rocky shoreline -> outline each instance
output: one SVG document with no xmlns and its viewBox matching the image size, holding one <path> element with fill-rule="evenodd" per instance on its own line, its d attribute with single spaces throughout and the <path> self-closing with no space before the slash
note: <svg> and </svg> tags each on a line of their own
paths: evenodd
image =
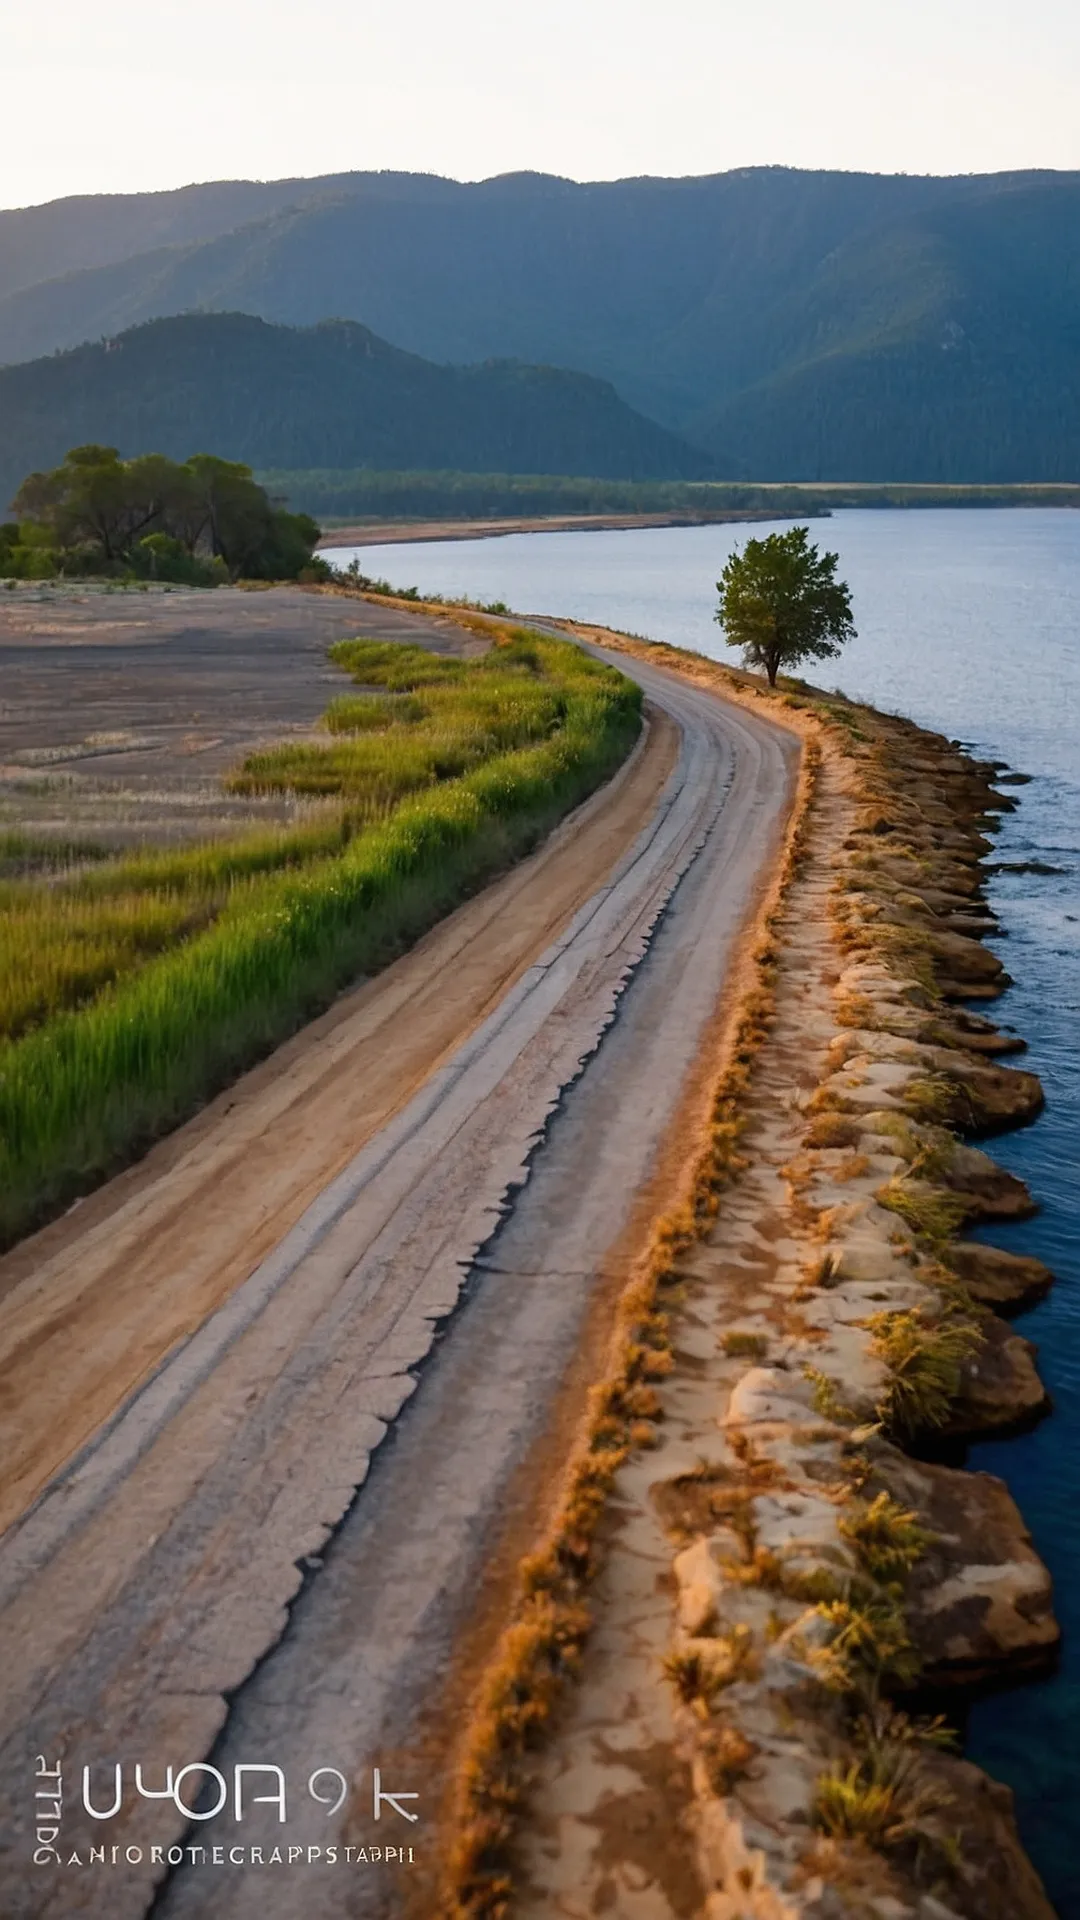
<svg viewBox="0 0 1080 1920">
<path fill-rule="evenodd" d="M 798 1147 L 784 1167 L 793 1259 L 778 1261 L 759 1305 L 719 1338 L 730 1360 L 741 1346 L 751 1362 L 724 1382 L 720 1453 L 694 1467 L 698 1525 L 673 1528 L 679 1621 L 669 1663 L 695 1785 L 698 1839 L 708 1920 L 823 1920 L 858 1914 L 1047 1920 L 1052 1911 L 1018 1843 L 1008 1793 L 958 1756 L 946 1728 L 967 1693 L 1045 1670 L 1058 1645 L 1049 1580 L 1004 1484 L 945 1462 L 970 1439 L 1022 1429 L 1049 1409 L 1032 1350 L 1002 1319 L 1050 1286 L 1042 1264 L 962 1238 L 976 1221 L 1021 1218 L 1035 1209 L 1026 1188 L 971 1142 L 1035 1118 L 1043 1102 L 1036 1076 L 999 1060 L 1022 1046 L 962 1004 L 993 999 L 1010 981 L 982 937 L 998 929 L 982 903 L 981 872 L 995 815 L 1016 803 L 994 787 L 1002 768 L 972 760 L 953 742 L 846 702 L 787 694 L 817 724 L 848 803 L 842 844 L 811 834 L 816 857 L 832 865 L 827 911 L 836 975 L 812 1037 L 821 1066 Z M 785 907 L 789 935 L 801 902 L 798 881 Z M 681 1263 L 692 1284 L 700 1259 L 690 1250 Z"/>
<path fill-rule="evenodd" d="M 983 938 L 998 930 L 982 899 L 982 869 L 996 816 L 1016 802 L 997 785 L 1004 770 L 904 721 L 793 685 L 777 693 L 698 657 L 587 630 L 772 713 L 804 735 L 804 777 L 789 853 L 729 1040 L 703 1139 L 688 1144 L 689 1190 L 628 1292 L 617 1366 L 600 1389 L 559 1523 L 527 1568 L 521 1612 L 504 1646 L 465 1757 L 451 1910 L 503 1915 L 516 1880 L 514 1810 L 527 1801 L 534 1833 L 562 1829 L 556 1850 L 523 1840 L 523 1885 L 548 1889 L 524 1914 L 552 1910 L 564 1858 L 582 1855 L 566 1818 L 605 1834 L 607 1900 L 619 1845 L 634 1853 L 632 1798 L 620 1833 L 618 1800 L 595 1757 L 607 1715 L 625 1774 L 629 1754 L 670 1726 L 673 1789 L 665 1809 L 681 1911 L 716 1920 L 1052 1920 L 1052 1910 L 1018 1840 L 1009 1792 L 963 1759 L 951 1730 L 973 1693 L 1045 1671 L 1058 1648 L 1050 1581 L 1004 1483 L 958 1465 L 968 1440 L 1021 1430 L 1048 1410 L 1032 1347 L 1006 1321 L 1052 1284 L 1043 1264 L 963 1237 L 974 1223 L 1025 1218 L 1034 1199 L 975 1142 L 1035 1118 L 1043 1102 L 1037 1076 L 1003 1061 L 1024 1047 L 969 1007 L 1000 995 L 1009 977 Z M 563 1679 L 580 1676 L 550 1764 L 529 1759 Z M 590 1622 L 602 1624 L 603 1658 L 589 1661 Z M 646 1868 L 670 1891 L 658 1841 Z M 624 1632 L 619 1587 L 635 1591 Z"/>
</svg>

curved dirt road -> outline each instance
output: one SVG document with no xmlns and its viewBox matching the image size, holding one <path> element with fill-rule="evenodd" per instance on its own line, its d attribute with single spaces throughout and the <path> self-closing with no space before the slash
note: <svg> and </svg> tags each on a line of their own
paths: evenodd
<svg viewBox="0 0 1080 1920">
<path fill-rule="evenodd" d="M 0 1541 L 0 1631 L 11 1650 L 0 1681 L 0 1799 L 16 1813 L 14 1844 L 0 1862 L 0 1908 L 14 1920 L 63 1915 L 313 1916 L 401 1913 L 408 1894 L 403 1869 L 297 1861 L 294 1871 L 228 1864 L 229 1846 L 423 1841 L 397 1816 L 371 1827 L 371 1766 L 385 1760 L 384 1785 L 436 1798 L 408 1757 L 417 1718 L 473 1605 L 515 1474 L 536 1444 L 667 1133 L 790 802 L 796 749 L 792 736 L 656 669 L 617 657 L 680 731 L 677 763 L 636 838 L 535 963 L 515 971 L 488 1012 L 321 1190 L 270 1252 L 185 1336 Z M 135 1797 L 133 1765 L 143 1763 L 145 1787 L 210 1754 L 231 1788 L 225 1811 L 187 1836 L 224 1857 L 164 1867 L 149 1852 L 183 1838 L 185 1822 L 172 1801 Z M 64 1848 L 79 1864 L 31 1868 L 34 1755 L 64 1759 Z M 287 1770 L 288 1827 L 264 1804 L 235 1824 L 233 1768 L 260 1762 Z M 304 1791 L 312 1769 L 333 1767 L 361 1788 L 334 1819 Z M 98 1805 L 111 1801 L 113 1763 L 123 1764 L 124 1803 L 110 1822 L 91 1822 L 79 1808 L 81 1766 L 93 1762 Z M 86 1860 L 101 1843 L 120 1849 L 116 1867 Z M 576 829 L 569 829 L 559 858 L 573 870 Z"/>
<path fill-rule="evenodd" d="M 596 890 L 654 812 L 677 752 L 677 729 L 660 713 L 620 774 L 546 841 L 542 849 L 440 924 L 405 957 L 336 1005 L 123 1176 L 0 1261 L 0 1533 L 11 1525 L 180 1341 L 188 1338 L 297 1224 L 305 1209 L 483 1019 Z"/>
</svg>

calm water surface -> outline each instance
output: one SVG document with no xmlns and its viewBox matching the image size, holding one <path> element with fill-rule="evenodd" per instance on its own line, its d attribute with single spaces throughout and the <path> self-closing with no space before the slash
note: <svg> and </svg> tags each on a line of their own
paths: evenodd
<svg viewBox="0 0 1080 1920">
<path fill-rule="evenodd" d="M 1061 870 L 1046 877 L 1001 874 L 990 882 L 991 900 L 1008 934 L 998 947 L 1017 983 L 998 1004 L 997 1018 L 1024 1035 L 1047 1092 L 1047 1112 L 1033 1127 L 994 1142 L 995 1157 L 1028 1181 L 1043 1207 L 1037 1220 L 984 1237 L 1046 1259 L 1058 1277 L 1050 1297 L 1016 1324 L 1039 1344 L 1041 1371 L 1054 1396 L 1055 1413 L 1028 1437 L 972 1449 L 970 1463 L 1005 1477 L 1054 1576 L 1066 1647 L 1055 1678 L 981 1702 L 971 1716 L 969 1752 L 1015 1789 L 1023 1836 L 1063 1920 L 1080 1920 L 1080 944 L 1080 513 L 1068 510 L 953 510 L 843 512 L 814 524 L 814 537 L 840 554 L 842 573 L 852 587 L 859 636 L 840 661 L 827 663 L 811 677 L 937 728 L 1035 777 L 1000 833 L 995 859 L 1013 863 L 1036 860 Z M 730 659 L 712 616 L 717 576 L 728 553 L 761 526 L 536 535 L 359 550 L 361 569 L 403 585 L 506 602 L 517 609 L 585 618 Z"/>
</svg>

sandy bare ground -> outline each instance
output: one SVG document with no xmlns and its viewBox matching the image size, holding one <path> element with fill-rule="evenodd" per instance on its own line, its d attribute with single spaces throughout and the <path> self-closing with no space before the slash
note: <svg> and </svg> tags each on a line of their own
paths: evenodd
<svg viewBox="0 0 1080 1920">
<path fill-rule="evenodd" d="M 672 1641 L 674 1546 L 662 1520 L 662 1497 L 677 1477 L 723 1455 L 718 1431 L 732 1382 L 748 1363 L 725 1353 L 724 1336 L 763 1312 L 769 1314 L 819 1250 L 804 1224 L 793 1223 L 788 1175 L 806 1129 L 806 1105 L 823 1077 L 827 1041 L 833 1036 L 836 954 L 827 920 L 832 864 L 854 817 L 840 767 L 827 759 L 819 784 L 810 869 L 796 880 L 776 926 L 779 954 L 774 1023 L 755 1069 L 740 1149 L 747 1165 L 725 1195 L 717 1224 L 689 1258 L 686 1296 L 672 1333 L 677 1370 L 663 1387 L 664 1413 L 657 1449 L 638 1452 L 619 1475 L 612 1501 L 605 1562 L 592 1599 L 596 1620 L 580 1678 L 554 1737 L 536 1763 L 515 1920 L 592 1920 L 600 1914 L 635 1920 L 698 1920 L 706 1900 L 690 1813 L 694 1797 L 689 1765 L 676 1731 L 676 1694 L 663 1669 Z M 783 1353 L 784 1335 L 776 1333 L 776 1354 Z"/>
<path fill-rule="evenodd" d="M 370 1828 L 370 1765 L 394 1758 L 395 1786 L 435 1799 L 420 1719 L 461 1635 L 473 1619 L 522 1474 L 578 1358 L 591 1311 L 619 1280 L 636 1220 L 642 1232 L 663 1198 L 652 1190 L 703 1035 L 710 1025 L 791 798 L 793 746 L 789 735 L 657 670 L 623 660 L 680 735 L 671 776 L 658 789 L 666 730 L 658 725 L 621 799 L 593 804 L 628 808 L 636 790 L 640 831 L 626 818 L 596 854 L 586 898 L 568 876 L 580 872 L 586 830 L 567 831 L 549 855 L 531 942 L 517 931 L 513 955 L 477 927 L 477 949 L 495 949 L 464 1038 L 408 1066 L 415 1003 L 407 987 L 372 1042 L 394 1062 L 367 1138 L 331 1179 L 323 1128 L 343 1143 L 348 1129 L 365 1123 L 347 1066 L 334 1078 L 334 1044 L 376 997 L 297 1048 L 192 1140 L 193 1158 L 218 1135 L 218 1182 L 182 1197 L 175 1185 L 193 1159 L 177 1153 L 161 1170 L 159 1226 L 136 1226 L 155 1188 L 137 1183 L 69 1238 L 42 1236 L 41 1254 L 95 1303 L 124 1283 L 128 1261 L 145 1260 L 130 1308 L 108 1324 L 127 1357 L 96 1402 L 100 1425 L 0 1543 L 0 1632 L 19 1653 L 0 1679 L 0 1792 L 17 1829 L 14 1850 L 0 1862 L 0 1903 L 11 1916 L 166 1914 L 291 1916 L 399 1913 L 408 1891 L 393 1868 L 360 1875 L 314 1866 L 304 1877 L 162 1867 L 146 1855 L 109 1874 L 28 1868 L 29 1770 L 35 1753 L 61 1754 L 74 1794 L 83 1761 L 141 1762 L 159 1780 L 163 1766 L 270 1758 L 288 1771 L 292 1792 L 289 1842 L 390 1836 Z M 125 1368 L 153 1366 L 145 1335 L 197 1283 L 185 1268 L 186 1248 L 215 1241 L 235 1261 L 234 1208 L 265 1209 L 225 1288 L 211 1258 L 190 1327 L 108 1421 Z M 111 1845 L 169 1844 L 184 1826 L 167 1802 L 128 1799 L 106 1834 Z M 338 1766 L 353 1790 L 333 1820 L 302 1794 L 314 1766 Z M 13 1317 L 25 1308 L 43 1329 L 51 1304 L 33 1262 L 7 1299 Z M 299 1166 L 294 1200 L 314 1195 L 285 1234 L 269 1186 Z M 104 1282 L 81 1289 L 74 1247 L 106 1262 L 120 1233 L 130 1238 Z M 307 1110 L 278 1159 L 265 1123 L 288 1125 L 290 1090 Z M 66 1815 L 65 1839 L 99 1843 L 105 1830 L 78 1813 Z M 262 1808 L 244 1825 L 245 1842 L 281 1839 Z M 66 1334 L 64 1369 L 81 1367 L 76 1307 Z M 196 1830 L 200 1841 L 236 1840 L 225 1815 Z M 430 978 L 430 1018 L 458 963 Z M 558 868 L 559 920 L 541 903 Z M 51 1392 L 51 1420 L 63 1427 L 67 1394 Z M 331 1110 L 340 1100 L 356 1104 L 339 1134 Z M 38 1421 L 39 1461 L 51 1445 L 47 1418 Z"/>
</svg>

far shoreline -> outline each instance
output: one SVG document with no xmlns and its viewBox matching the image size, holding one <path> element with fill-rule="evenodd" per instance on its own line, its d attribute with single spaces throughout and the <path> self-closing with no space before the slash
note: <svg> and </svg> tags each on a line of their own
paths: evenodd
<svg viewBox="0 0 1080 1920">
<path fill-rule="evenodd" d="M 678 510 L 650 513 L 602 513 L 583 515 L 522 516 L 494 519 L 367 522 L 325 530 L 317 544 L 317 551 L 337 548 L 495 538 L 524 533 L 579 531 L 632 530 L 657 527 L 692 527 L 706 525 L 829 517 L 829 509 L 816 508 L 797 512 L 760 509 L 701 511 Z"/>
</svg>

